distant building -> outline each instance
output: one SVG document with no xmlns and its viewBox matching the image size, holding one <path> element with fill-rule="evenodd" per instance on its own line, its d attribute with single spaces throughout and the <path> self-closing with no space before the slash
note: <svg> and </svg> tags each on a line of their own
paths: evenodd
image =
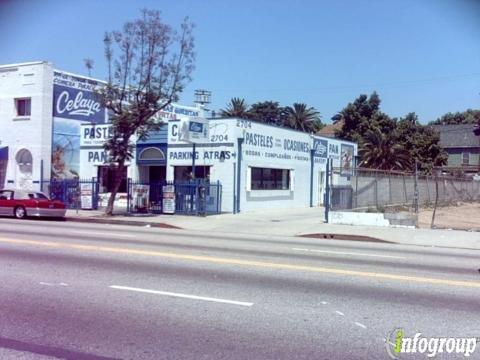
<svg viewBox="0 0 480 360">
<path fill-rule="evenodd" d="M 461 171 L 467 174 L 471 174 L 480 173 L 480 137 L 474 135 L 473 131 L 475 124 L 460 124 L 458 125 L 436 125 L 432 126 L 440 135 L 440 143 L 448 154 L 448 164 L 441 169 L 450 173 Z"/>
<path fill-rule="evenodd" d="M 343 120 L 338 120 L 340 121 L 335 121 L 331 124 L 327 125 L 317 132 L 317 135 L 331 138 L 335 138 L 335 132 L 341 130 L 343 126 L 344 122 Z"/>
</svg>

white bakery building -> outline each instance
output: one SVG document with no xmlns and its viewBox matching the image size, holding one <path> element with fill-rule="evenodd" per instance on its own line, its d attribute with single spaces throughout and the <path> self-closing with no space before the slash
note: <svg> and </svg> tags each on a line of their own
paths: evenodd
<svg viewBox="0 0 480 360">
<path fill-rule="evenodd" d="M 199 121 L 203 115 L 202 108 L 172 104 L 156 116 L 165 123 L 160 131 L 153 133 L 144 141 L 137 141 L 135 155 L 128 166 L 122 191 L 126 191 L 126 178 L 145 183 L 153 183 L 167 180 L 180 181 L 191 179 L 193 173 L 192 161 L 195 156 L 195 178 L 202 178 L 222 184 L 221 212 L 235 212 L 274 208 L 297 208 L 322 205 L 325 188 L 327 159 L 332 159 L 334 167 L 341 169 L 333 175 L 332 184 L 337 185 L 349 185 L 352 177 L 353 160 L 357 153 L 357 145 L 346 141 L 317 136 L 247 120 L 230 118 Z M 36 187 L 41 179 L 95 178 L 100 183 L 100 192 L 108 192 L 113 174 L 110 166 L 104 162 L 106 158 L 102 145 L 108 137 L 110 129 L 106 112 L 95 99 L 93 91 L 99 80 L 55 70 L 47 61 L 0 66 L 0 187 Z M 197 121 L 204 127 L 205 140 L 195 144 L 185 140 L 185 129 Z"/>
</svg>

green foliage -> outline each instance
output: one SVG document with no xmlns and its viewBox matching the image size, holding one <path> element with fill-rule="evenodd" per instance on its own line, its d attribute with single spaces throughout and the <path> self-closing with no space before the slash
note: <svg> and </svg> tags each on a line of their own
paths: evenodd
<svg viewBox="0 0 480 360">
<path fill-rule="evenodd" d="M 480 124 L 480 110 L 467 109 L 467 110 L 463 112 L 449 113 L 445 114 L 436 120 L 429 123 L 429 125 L 444 125 L 467 124 Z"/>
<path fill-rule="evenodd" d="M 321 117 L 319 112 L 312 107 L 307 107 L 307 105 L 303 103 L 294 103 L 292 107 L 288 106 L 284 108 L 283 115 L 283 125 L 293 129 L 310 133 L 315 133 L 319 131 L 324 125 L 321 121 Z"/>
<path fill-rule="evenodd" d="M 250 119 L 256 120 L 266 124 L 275 125 L 281 125 L 283 121 L 284 113 L 284 108 L 280 107 L 279 102 L 269 101 L 265 101 L 263 102 L 259 102 L 252 104 L 248 112 Z"/>
<path fill-rule="evenodd" d="M 343 139 L 361 143 L 364 135 L 370 129 L 377 128 L 385 133 L 391 133 L 395 128 L 395 121 L 389 118 L 389 116 L 380 111 L 380 105 L 381 101 L 377 93 L 375 92 L 368 97 L 367 95 L 361 95 L 352 103 L 350 103 L 338 114 L 340 118 L 344 123 L 342 129 L 336 132 L 336 136 Z"/>
<path fill-rule="evenodd" d="M 232 98 L 229 104 L 228 103 L 226 109 L 222 109 L 221 108 L 220 113 L 222 117 L 233 117 L 246 119 L 249 117 L 248 106 L 244 99 L 240 99 L 240 98 L 236 97 Z"/>
<path fill-rule="evenodd" d="M 226 108 L 220 110 L 221 116 L 226 117 L 232 117 L 249 119 L 271 125 L 280 126 L 310 133 L 317 133 L 324 125 L 321 121 L 320 113 L 314 107 L 309 107 L 303 103 L 295 103 L 291 106 L 282 107 L 278 102 L 272 101 L 266 101 L 254 103 L 249 107 L 244 99 L 234 97 L 227 105 Z"/>
<path fill-rule="evenodd" d="M 420 124 L 415 113 L 411 113 L 398 120 L 390 118 L 387 114 L 380 111 L 380 98 L 375 91 L 371 96 L 361 95 L 336 115 L 337 121 L 343 121 L 343 128 L 335 133 L 337 137 L 359 143 L 359 153 L 362 166 L 379 169 L 392 170 L 413 170 L 416 158 L 420 171 L 427 173 L 435 166 L 446 164 L 447 155 L 439 143 L 439 136 L 432 128 Z"/>
<path fill-rule="evenodd" d="M 399 119 L 395 132 L 395 136 L 397 143 L 404 147 L 409 152 L 412 159 L 417 159 L 419 170 L 424 173 L 430 173 L 434 166 L 440 166 L 446 164 L 447 158 L 447 154 L 441 146 L 439 142 L 440 140 L 439 134 L 433 130 L 430 126 L 424 126 L 419 123 L 417 115 L 414 113 L 409 113 L 403 118 Z"/>
<path fill-rule="evenodd" d="M 359 154 L 361 158 L 360 166 L 382 170 L 407 170 L 411 168 L 411 160 L 409 151 L 404 148 L 401 144 L 396 143 L 396 139 L 388 134 L 383 133 L 379 128 L 375 127 L 367 130 L 362 139 L 360 146 Z"/>
<path fill-rule="evenodd" d="M 150 130 L 157 130 L 160 125 L 154 115 L 177 99 L 186 83 L 190 81 L 195 59 L 193 33 L 193 24 L 186 18 L 181 24 L 178 32 L 162 21 L 159 10 L 142 10 L 139 19 L 125 23 L 121 31 L 107 32 L 104 37 L 105 55 L 108 67 L 108 82 L 97 92 L 102 103 L 109 111 L 113 136 L 103 145 L 109 156 L 109 161 L 116 169 L 113 189 L 106 210 L 107 215 L 112 215 L 115 196 L 119 189 L 126 162 L 132 158 L 134 145 L 132 141 L 135 134 L 140 139 L 146 139 Z"/>
</svg>

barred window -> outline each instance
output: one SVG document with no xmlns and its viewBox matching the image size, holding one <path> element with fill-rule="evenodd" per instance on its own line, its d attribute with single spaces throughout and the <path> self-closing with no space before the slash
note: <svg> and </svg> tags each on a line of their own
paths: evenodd
<svg viewBox="0 0 480 360">
<path fill-rule="evenodd" d="M 251 167 L 251 190 L 290 190 L 290 170 L 286 169 L 281 169 L 261 168 Z"/>
</svg>

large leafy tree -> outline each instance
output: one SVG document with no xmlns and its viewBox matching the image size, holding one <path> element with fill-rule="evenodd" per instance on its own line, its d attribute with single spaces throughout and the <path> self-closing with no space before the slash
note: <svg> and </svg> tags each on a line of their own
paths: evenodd
<svg viewBox="0 0 480 360">
<path fill-rule="evenodd" d="M 480 124 L 480 110 L 467 109 L 466 111 L 460 112 L 451 113 L 451 112 L 445 114 L 439 118 L 434 121 L 430 122 L 429 125 L 445 125 L 468 124 Z"/>
<path fill-rule="evenodd" d="M 222 117 L 230 117 L 243 118 L 245 119 L 249 117 L 248 106 L 245 100 L 240 98 L 235 97 L 230 100 L 225 109 L 221 109 L 220 112 Z"/>
<path fill-rule="evenodd" d="M 343 121 L 343 127 L 335 134 L 340 138 L 360 143 L 368 130 L 374 128 L 378 128 L 381 132 L 390 133 L 395 129 L 395 120 L 391 119 L 388 115 L 380 111 L 380 105 L 381 101 L 377 93 L 373 92 L 370 96 L 365 95 L 361 95 L 337 114 L 338 121 Z"/>
<path fill-rule="evenodd" d="M 263 102 L 259 102 L 252 104 L 248 112 L 250 119 L 259 121 L 267 124 L 274 125 L 281 125 L 283 121 L 284 115 L 284 108 L 280 106 L 278 102 L 270 101 L 265 101 Z"/>
<path fill-rule="evenodd" d="M 422 125 L 419 123 L 417 115 L 414 113 L 410 113 L 398 120 L 394 136 L 396 138 L 396 142 L 404 147 L 409 153 L 412 159 L 412 165 L 414 165 L 414 160 L 418 160 L 418 167 L 421 172 L 428 173 L 436 166 L 440 166 L 446 163 L 448 155 L 440 145 L 440 138 L 438 133 L 434 131 L 431 127 Z"/>
<path fill-rule="evenodd" d="M 428 172 L 435 166 L 443 165 L 446 161 L 446 154 L 439 143 L 439 137 L 431 128 L 420 124 L 416 115 L 412 113 L 398 120 L 391 118 L 380 110 L 380 98 L 375 92 L 369 96 L 361 95 L 336 115 L 336 121 L 343 121 L 343 128 L 335 134 L 339 137 L 359 143 L 359 152 L 362 166 L 387 169 L 393 164 L 395 169 L 413 170 L 416 158 L 421 171 Z M 374 148 L 373 143 L 380 146 L 391 145 L 393 149 L 389 152 Z M 384 152 L 387 157 L 383 163 L 377 155 Z M 404 161 L 404 152 L 400 148 L 409 153 L 410 161 Z M 392 161 L 396 153 L 399 157 L 399 164 Z M 362 157 L 369 155 L 367 160 Z"/>
<path fill-rule="evenodd" d="M 379 128 L 375 127 L 367 130 L 363 137 L 359 154 L 361 158 L 360 166 L 382 170 L 405 170 L 411 168 L 411 160 L 410 153 L 400 144 L 395 142 L 395 139 L 387 134 L 383 133 Z"/>
<path fill-rule="evenodd" d="M 324 126 L 321 121 L 321 117 L 319 112 L 312 107 L 307 107 L 307 105 L 303 103 L 294 103 L 293 106 L 288 106 L 284 108 L 283 117 L 283 125 L 293 129 L 310 133 L 314 133 L 320 130 Z"/>
<path fill-rule="evenodd" d="M 107 32 L 104 37 L 105 55 L 108 67 L 108 77 L 106 85 L 98 91 L 104 106 L 109 110 L 113 136 L 104 146 L 109 156 L 109 160 L 116 173 L 113 189 L 106 210 L 106 215 L 112 215 L 115 197 L 119 189 L 127 162 L 132 158 L 134 146 L 132 141 L 134 136 L 143 139 L 147 138 L 149 131 L 158 129 L 160 125 L 153 116 L 172 102 L 177 100 L 186 83 L 190 81 L 194 65 L 194 41 L 192 33 L 193 25 L 187 18 L 182 22 L 178 32 L 162 21 L 158 10 L 142 10 L 139 19 L 125 23 L 121 31 Z"/>
</svg>

